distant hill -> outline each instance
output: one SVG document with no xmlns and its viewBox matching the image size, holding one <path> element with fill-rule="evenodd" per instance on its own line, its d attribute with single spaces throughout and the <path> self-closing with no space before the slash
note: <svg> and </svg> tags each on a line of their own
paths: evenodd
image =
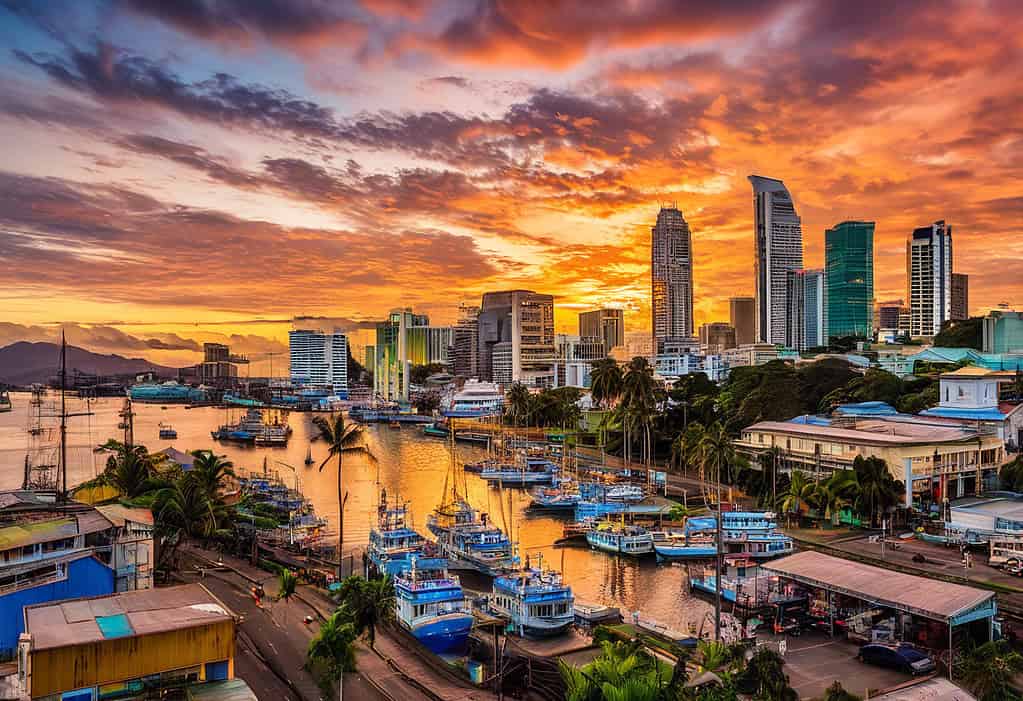
<svg viewBox="0 0 1023 701">
<path fill-rule="evenodd" d="M 45 383 L 56 377 L 59 369 L 60 346 L 54 343 L 40 342 L 17 342 L 0 349 L 0 383 L 23 386 L 34 383 Z M 153 372 L 166 377 L 176 376 L 176 369 L 158 365 L 141 358 L 128 358 L 113 354 L 98 354 L 79 347 L 68 345 L 67 350 L 67 370 L 70 383 L 75 370 L 104 376 L 129 375 L 147 372 Z"/>
</svg>

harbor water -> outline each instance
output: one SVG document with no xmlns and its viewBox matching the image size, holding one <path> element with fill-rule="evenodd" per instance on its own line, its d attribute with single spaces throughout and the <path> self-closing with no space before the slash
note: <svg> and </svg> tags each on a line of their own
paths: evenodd
<svg viewBox="0 0 1023 701">
<path fill-rule="evenodd" d="M 520 553 L 535 558 L 539 552 L 550 566 L 561 570 L 579 600 L 618 606 L 627 618 L 632 610 L 684 632 L 712 626 L 713 606 L 705 599 L 689 594 L 685 565 L 657 564 L 652 556 L 640 560 L 591 551 L 583 545 L 554 546 L 566 522 L 563 518 L 528 513 L 529 491 L 515 488 L 501 490 L 468 473 L 464 485 L 473 506 L 486 512 L 520 544 Z M 239 470 L 259 471 L 266 457 L 269 469 L 277 471 L 286 483 L 298 487 L 337 531 L 336 459 L 318 470 L 328 451 L 323 441 L 309 441 L 316 433 L 311 414 L 291 413 L 285 417 L 294 431 L 287 447 L 257 447 L 215 442 L 209 433 L 222 424 L 236 421 L 245 410 L 134 403 L 134 440 L 154 451 L 171 446 L 182 451 L 210 449 L 229 458 Z M 366 543 L 377 503 L 377 484 L 410 503 L 416 529 L 427 536 L 426 517 L 440 503 L 452 458 L 449 442 L 423 436 L 420 426 L 393 428 L 383 423 L 366 427 L 366 443 L 377 459 L 373 462 L 359 455 L 346 456 L 343 482 L 348 498 L 345 515 L 345 548 Z M 68 482 L 73 485 L 95 477 L 103 468 L 107 456 L 92 449 L 110 438 L 122 439 L 124 433 L 118 427 L 122 398 L 100 398 L 87 403 L 74 397 L 68 400 L 68 412 L 91 414 L 68 419 Z M 13 411 L 0 414 L 0 489 L 15 489 L 21 486 L 26 452 L 31 446 L 27 430 L 31 419 L 28 393 L 12 393 Z M 483 449 L 456 443 L 454 456 L 459 464 L 485 457 Z M 56 455 L 57 429 L 46 429 L 36 440 Z M 172 425 L 179 438 L 161 441 L 158 437 L 160 423 Z M 314 465 L 303 464 L 310 445 Z M 477 583 L 465 577 L 466 586 L 473 588 Z M 502 518 L 501 500 L 510 519 Z M 55 392 L 50 391 L 46 401 L 53 402 Z"/>
</svg>

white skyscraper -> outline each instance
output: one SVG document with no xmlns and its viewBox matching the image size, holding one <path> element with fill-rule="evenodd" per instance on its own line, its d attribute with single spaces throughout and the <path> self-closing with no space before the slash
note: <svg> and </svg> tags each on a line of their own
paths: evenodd
<svg viewBox="0 0 1023 701">
<path fill-rule="evenodd" d="M 672 339 L 689 338 L 693 336 L 693 327 L 692 242 L 690 229 L 680 210 L 673 206 L 660 208 L 656 224 L 652 229 L 651 262 L 652 294 L 652 318 L 654 349 L 657 353 L 665 341 Z"/>
<path fill-rule="evenodd" d="M 755 253 L 754 263 L 756 308 L 755 329 L 757 340 L 775 344 L 785 344 L 787 328 L 787 295 L 788 271 L 803 269 L 803 249 L 800 217 L 796 213 L 790 194 L 781 180 L 752 175 L 748 178 L 754 189 Z"/>
<path fill-rule="evenodd" d="M 787 325 L 786 346 L 799 351 L 828 344 L 825 338 L 825 278 L 823 270 L 793 270 L 788 272 L 787 309 L 786 319 Z"/>
<path fill-rule="evenodd" d="M 951 318 L 952 290 L 952 227 L 941 220 L 929 226 L 915 229 L 907 243 L 907 280 L 910 311 L 910 333 L 911 337 L 932 336 L 940 331 L 942 323 Z"/>
<path fill-rule="evenodd" d="M 326 333 L 314 330 L 292 330 L 289 334 L 290 368 L 290 378 L 293 385 L 330 388 L 334 393 L 347 396 L 348 386 L 347 378 L 348 348 L 346 336 L 341 332 Z"/>
</svg>

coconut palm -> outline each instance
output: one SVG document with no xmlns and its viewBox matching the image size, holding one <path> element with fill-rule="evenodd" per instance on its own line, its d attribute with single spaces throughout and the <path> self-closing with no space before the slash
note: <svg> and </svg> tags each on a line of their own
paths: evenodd
<svg viewBox="0 0 1023 701">
<path fill-rule="evenodd" d="M 169 486 L 162 488 L 156 494 L 152 508 L 154 519 L 155 534 L 159 540 L 161 547 L 160 560 L 166 562 L 172 560 L 177 547 L 185 538 L 208 538 L 216 533 L 220 525 L 228 520 L 229 514 L 227 508 L 221 504 L 210 499 L 198 483 L 188 475 L 184 475 Z"/>
<path fill-rule="evenodd" d="M 342 582 L 337 595 L 341 608 L 350 619 L 357 635 L 366 633 L 369 641 L 370 647 L 374 649 L 376 628 L 380 623 L 393 619 L 396 601 L 393 584 L 389 577 L 368 580 L 358 575 L 351 575 Z"/>
<path fill-rule="evenodd" d="M 337 460 L 337 485 L 339 509 L 338 528 L 338 577 L 341 573 L 344 536 L 343 528 L 344 522 L 343 463 L 345 454 L 362 453 L 375 462 L 375 457 L 365 444 L 363 427 L 357 424 L 346 422 L 342 413 L 332 413 L 329 417 L 317 416 L 312 419 L 319 432 L 319 436 L 328 446 L 328 455 L 318 467 L 320 473 L 332 458 Z"/>
<path fill-rule="evenodd" d="M 191 472 L 193 478 L 211 499 L 217 499 L 227 480 L 234 477 L 233 463 L 224 457 L 218 456 L 208 450 L 196 450 L 191 453 L 195 458 Z"/>
<path fill-rule="evenodd" d="M 591 375 L 591 391 L 593 398 L 598 404 L 606 409 L 613 405 L 622 393 L 623 375 L 621 367 L 613 358 L 607 357 L 593 361 Z"/>
<path fill-rule="evenodd" d="M 282 568 L 279 574 L 278 583 L 278 593 L 276 599 L 285 602 L 285 606 L 284 613 L 286 623 L 287 619 L 287 605 L 296 593 L 298 580 L 294 573 L 286 568 Z"/>
<path fill-rule="evenodd" d="M 130 499 L 154 490 L 165 484 L 157 480 L 157 469 L 163 462 L 163 457 L 150 454 L 145 446 L 139 445 L 129 446 L 121 442 L 110 440 L 96 448 L 96 452 L 109 452 L 104 473 L 105 481 L 118 489 L 121 495 Z"/>
<path fill-rule="evenodd" d="M 854 461 L 853 467 L 859 487 L 859 496 L 856 502 L 858 510 L 863 514 L 868 515 L 872 526 L 876 526 L 879 521 L 878 516 L 884 513 L 889 508 L 898 504 L 902 488 L 902 483 L 894 479 L 889 470 L 887 464 L 883 459 L 875 457 L 864 458 L 859 455 Z"/>
<path fill-rule="evenodd" d="M 327 677 L 332 680 L 339 680 L 343 672 L 356 672 L 355 649 L 355 642 L 357 635 L 351 622 L 346 619 L 343 612 L 338 610 L 322 623 L 317 634 L 310 642 L 307 652 L 307 665 L 312 664 L 322 665 L 326 670 Z"/>
<path fill-rule="evenodd" d="M 782 498 L 781 505 L 781 510 L 787 514 L 799 514 L 803 505 L 806 503 L 806 497 L 814 487 L 813 483 L 809 481 L 804 473 L 800 471 L 794 471 L 791 473 L 788 492 Z"/>
<path fill-rule="evenodd" d="M 700 445 L 703 439 L 705 430 L 702 424 L 698 422 L 692 422 L 687 425 L 684 431 L 680 432 L 672 442 L 671 453 L 672 464 L 685 471 L 691 466 L 697 466 L 700 461 Z"/>
<path fill-rule="evenodd" d="M 860 490 L 855 471 L 849 470 L 836 470 L 832 475 L 822 486 L 821 492 L 825 519 L 830 519 L 833 525 L 837 525 L 842 510 L 853 505 L 859 495 Z"/>
<path fill-rule="evenodd" d="M 705 432 L 700 442 L 700 454 L 701 460 L 708 469 L 716 482 L 720 483 L 724 482 L 731 483 L 735 481 L 732 471 L 736 463 L 736 455 L 731 437 L 723 425 L 719 422 L 715 422 Z"/>
<path fill-rule="evenodd" d="M 531 396 L 527 387 L 521 383 L 515 382 L 508 390 L 505 397 L 506 408 L 516 426 L 520 425 L 521 420 L 528 420 L 530 414 L 531 404 Z"/>
<path fill-rule="evenodd" d="M 740 678 L 737 686 L 740 691 L 753 695 L 757 698 L 774 701 L 798 701 L 798 693 L 788 685 L 788 678 L 783 669 L 784 660 L 778 653 L 765 646 L 758 648 L 752 659 L 748 663 Z"/>
<path fill-rule="evenodd" d="M 661 696 L 662 687 L 667 688 L 669 679 L 658 679 L 658 669 L 652 658 L 637 644 L 631 643 L 602 641 L 602 653 L 589 664 L 581 669 L 559 661 L 559 669 L 566 686 L 566 701 L 657 701 Z"/>
<path fill-rule="evenodd" d="M 1014 680 L 1023 672 L 1023 655 L 1012 649 L 1006 640 L 985 643 L 967 652 L 963 657 L 958 680 L 981 701 L 1008 701 L 1020 698 L 1013 687 Z"/>
</svg>

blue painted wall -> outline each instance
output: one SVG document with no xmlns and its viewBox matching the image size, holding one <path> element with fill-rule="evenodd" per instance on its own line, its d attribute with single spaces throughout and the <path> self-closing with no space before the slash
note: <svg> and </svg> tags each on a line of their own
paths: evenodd
<svg viewBox="0 0 1023 701">
<path fill-rule="evenodd" d="M 10 593 L 0 597 L 0 659 L 11 658 L 16 650 L 18 638 L 24 629 L 23 607 L 28 605 L 66 599 L 89 597 L 114 593 L 114 571 L 93 557 L 85 557 L 68 564 L 68 575 L 64 580 Z"/>
</svg>

